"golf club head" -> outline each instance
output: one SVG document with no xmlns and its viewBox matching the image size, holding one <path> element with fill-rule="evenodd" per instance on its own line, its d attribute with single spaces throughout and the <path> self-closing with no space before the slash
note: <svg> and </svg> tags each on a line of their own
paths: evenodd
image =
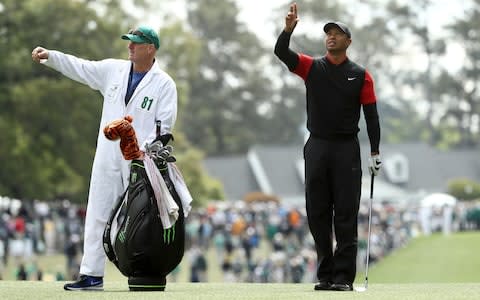
<svg viewBox="0 0 480 300">
<path fill-rule="evenodd" d="M 354 291 L 359 292 L 363 292 L 367 291 L 366 287 L 365 286 L 362 286 L 358 287 L 354 287 Z"/>
</svg>

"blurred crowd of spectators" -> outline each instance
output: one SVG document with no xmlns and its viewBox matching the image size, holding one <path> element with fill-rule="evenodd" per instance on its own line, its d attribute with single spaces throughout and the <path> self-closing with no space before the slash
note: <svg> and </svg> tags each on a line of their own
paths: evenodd
<svg viewBox="0 0 480 300">
<path fill-rule="evenodd" d="M 210 274 L 221 274 L 224 282 L 314 282 L 316 278 L 316 255 L 312 238 L 310 234 L 303 205 L 284 205 L 273 202 L 232 202 L 214 202 L 205 208 L 193 210 L 186 221 L 186 254 L 182 266 L 188 266 L 189 282 L 203 282 L 211 280 Z M 22 202 L 0 197 L 0 278 L 3 278 L 5 267 L 11 263 L 15 266 L 16 278 L 20 280 L 46 280 L 46 272 L 54 280 L 68 280 L 77 278 L 82 248 L 85 209 L 68 201 L 46 202 L 34 201 Z M 394 250 L 405 246 L 411 238 L 425 233 L 425 220 L 421 221 L 421 209 L 417 206 L 374 202 L 372 213 L 372 227 L 370 241 L 370 263 L 374 264 Z M 442 231 L 480 230 L 480 223 L 471 218 L 480 208 L 473 203 L 458 202 L 456 206 L 449 208 L 449 222 L 446 221 L 446 207 L 431 208 L 429 219 L 429 232 Z M 362 201 L 359 213 L 359 245 L 357 270 L 362 271 L 365 265 L 368 227 L 368 201 Z M 40 255 L 48 255 L 62 253 L 66 256 L 66 265 L 60 270 L 41 270 L 34 259 Z M 175 270 L 171 275 L 171 280 L 175 280 L 179 270 Z"/>
<path fill-rule="evenodd" d="M 37 265 L 36 258 L 40 255 L 51 255 L 61 253 L 65 254 L 67 259 L 67 266 L 58 270 L 48 270 L 56 279 L 75 278 L 78 267 L 78 255 L 81 250 L 85 209 L 79 206 L 72 204 L 68 201 L 45 202 L 37 201 L 22 201 L 0 197 L 0 279 L 3 279 L 6 266 L 13 263 L 16 272 L 15 277 L 20 280 L 43 280 L 45 272 Z"/>
<path fill-rule="evenodd" d="M 238 202 L 223 202 L 211 205 L 205 209 L 199 210 L 189 216 L 186 229 L 187 233 L 188 257 L 190 264 L 190 281 L 206 281 L 207 268 L 220 268 L 225 281 L 238 282 L 316 282 L 316 254 L 313 240 L 309 232 L 304 206 L 279 205 L 274 202 L 247 203 L 240 201 Z M 420 215 L 420 208 L 415 205 L 403 205 L 387 203 L 374 203 L 372 209 L 372 223 L 370 241 L 370 254 L 369 261 L 373 264 L 393 251 L 406 245 L 410 239 L 424 233 L 425 228 Z M 441 231 L 445 232 L 480 229 L 466 217 L 476 210 L 474 204 L 459 203 L 454 207 L 430 207 L 431 212 L 428 233 Z M 362 201 L 359 209 L 357 271 L 362 271 L 365 267 L 367 244 L 369 207 L 368 201 Z M 206 258 L 208 248 L 213 248 L 216 254 Z M 446 212 L 450 212 L 449 222 L 445 222 Z"/>
</svg>

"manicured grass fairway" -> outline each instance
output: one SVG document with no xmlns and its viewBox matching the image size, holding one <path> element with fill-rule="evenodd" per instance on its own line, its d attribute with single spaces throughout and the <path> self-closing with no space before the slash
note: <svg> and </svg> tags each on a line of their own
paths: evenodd
<svg viewBox="0 0 480 300">
<path fill-rule="evenodd" d="M 476 282 L 480 283 L 480 232 L 467 232 L 463 233 L 458 233 L 446 236 L 439 234 L 418 238 L 413 240 L 403 249 L 398 250 L 383 260 L 377 265 L 372 267 L 369 271 L 369 281 L 377 283 L 449 283 Z M 364 276 L 357 276 L 357 281 L 364 279 Z M 480 293 L 477 298 L 480 299 Z"/>
<path fill-rule="evenodd" d="M 2 281 L 0 285 L 0 299 L 7 299 L 113 299 L 117 300 L 132 299 L 178 299 L 193 300 L 197 299 L 214 300 L 254 300 L 267 299 L 276 300 L 283 299 L 287 300 L 298 299 L 342 299 L 397 300 L 413 299 L 417 300 L 426 299 L 444 300 L 461 299 L 478 299 L 480 294 L 480 284 L 466 283 L 444 284 L 370 284 L 368 291 L 362 293 L 354 292 L 333 292 L 313 291 L 313 284 L 259 284 L 237 283 L 169 283 L 165 292 L 129 292 L 125 281 L 106 282 L 104 292 L 72 292 L 62 291 L 62 282 L 30 282 Z"/>
<path fill-rule="evenodd" d="M 105 282 L 105 292 L 63 292 L 63 282 L 13 281 L 10 275 L 0 282 L 0 299 L 113 299 L 117 300 L 130 299 L 184 299 L 227 300 L 288 299 L 367 299 L 371 300 L 382 299 L 436 299 L 444 300 L 465 299 L 480 299 L 480 232 L 470 232 L 444 236 L 440 234 L 415 239 L 406 247 L 397 251 L 376 265 L 372 265 L 369 272 L 369 290 L 363 293 L 353 292 L 313 292 L 313 284 L 259 284 L 237 283 L 221 283 L 221 274 L 217 271 L 209 272 L 210 283 L 187 283 L 188 275 L 188 263 L 184 259 L 177 283 L 167 283 L 166 292 L 129 292 L 126 279 L 109 262 Z M 39 263 L 45 271 L 54 270 L 64 265 L 64 258 L 60 256 L 39 257 Z M 364 274 L 358 273 L 356 287 L 364 284 Z M 208 257 L 215 255 L 212 250 Z"/>
</svg>

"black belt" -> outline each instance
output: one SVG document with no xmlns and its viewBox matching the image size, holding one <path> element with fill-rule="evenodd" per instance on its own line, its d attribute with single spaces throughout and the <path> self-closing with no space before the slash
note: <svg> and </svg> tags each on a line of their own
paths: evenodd
<svg viewBox="0 0 480 300">
<path fill-rule="evenodd" d="M 312 132 L 310 132 L 310 136 L 317 139 L 321 139 L 331 141 L 346 141 L 354 139 L 357 139 L 357 134 L 339 134 L 327 135 L 319 134 Z"/>
</svg>

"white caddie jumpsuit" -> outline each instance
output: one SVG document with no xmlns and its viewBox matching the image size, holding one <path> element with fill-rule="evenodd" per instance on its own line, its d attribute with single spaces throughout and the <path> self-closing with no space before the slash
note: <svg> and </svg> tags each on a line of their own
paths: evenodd
<svg viewBox="0 0 480 300">
<path fill-rule="evenodd" d="M 86 216 L 84 243 L 84 251 L 79 274 L 94 276 L 104 276 L 105 262 L 106 257 L 102 245 L 102 236 L 109 215 L 115 202 L 128 186 L 129 169 L 130 161 L 124 160 L 119 147 L 119 141 L 111 141 L 106 139 L 103 133 L 103 128 L 112 121 L 130 114 L 133 118 L 133 124 L 141 150 L 156 137 L 156 121 L 160 119 L 162 127 L 161 134 L 171 133 L 176 119 L 177 107 L 177 96 L 176 85 L 170 76 L 159 68 L 157 61 L 140 82 L 127 105 L 124 100 L 127 89 L 129 74 L 132 62 L 128 60 L 108 59 L 97 61 L 84 60 L 58 51 L 49 50 L 49 59 L 42 63 L 60 72 L 67 77 L 87 85 L 93 89 L 100 91 L 104 98 L 102 115 L 100 124 L 96 151 L 92 169 Z"/>
</svg>

